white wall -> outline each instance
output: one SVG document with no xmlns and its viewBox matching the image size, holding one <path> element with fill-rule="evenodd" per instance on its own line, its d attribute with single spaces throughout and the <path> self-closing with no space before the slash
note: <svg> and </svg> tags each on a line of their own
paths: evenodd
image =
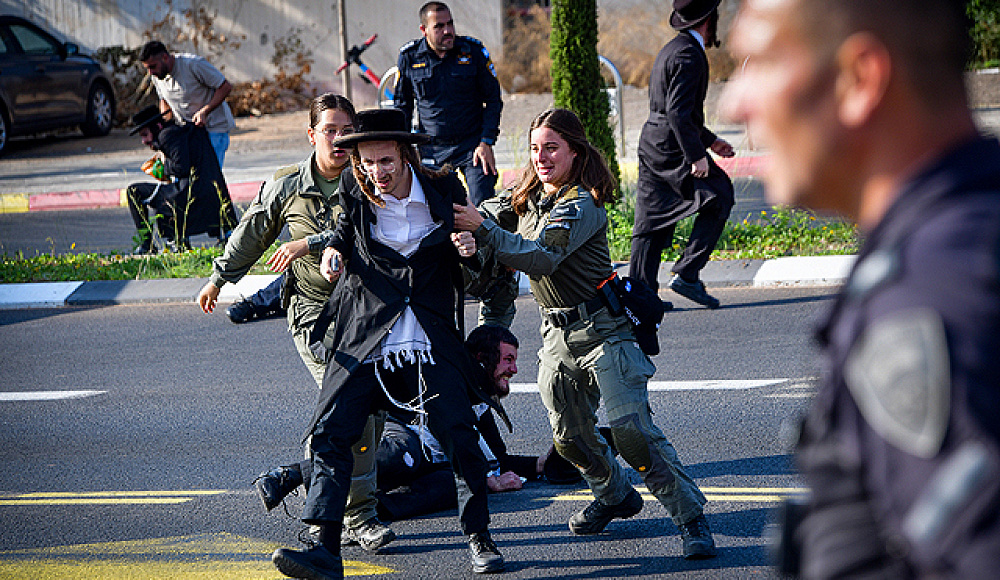
<svg viewBox="0 0 1000 580">
<path fill-rule="evenodd" d="M 170 6 L 180 24 L 184 22 L 183 11 L 203 7 L 216 15 L 214 30 L 232 38 L 244 36 L 240 48 L 212 60 L 234 82 L 254 80 L 273 76 L 276 71 L 270 61 L 274 53 L 274 41 L 296 30 L 306 49 L 311 50 L 314 61 L 312 69 L 313 80 L 325 88 L 340 89 L 340 80 L 332 75 L 340 63 L 340 45 L 336 0 L 173 0 Z M 160 0 L 0 0 L 0 13 L 23 16 L 48 29 L 65 40 L 77 43 L 86 53 L 103 46 L 122 45 L 135 48 L 145 42 L 143 32 L 167 14 L 168 4 Z M 372 34 L 379 34 L 378 39 L 362 58 L 378 75 L 395 64 L 398 48 L 409 40 L 420 36 L 417 10 L 426 0 L 346 0 L 348 45 L 359 44 Z M 450 0 L 450 4 L 458 33 L 479 38 L 498 59 L 502 48 L 502 0 Z M 357 92 L 362 82 L 357 77 L 352 83 Z"/>
</svg>

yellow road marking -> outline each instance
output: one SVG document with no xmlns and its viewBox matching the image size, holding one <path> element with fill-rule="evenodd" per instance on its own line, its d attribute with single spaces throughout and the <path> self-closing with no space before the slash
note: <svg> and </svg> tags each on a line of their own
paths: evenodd
<svg viewBox="0 0 1000 580">
<path fill-rule="evenodd" d="M 793 487 L 702 487 L 701 489 L 709 501 L 730 502 L 776 503 L 794 496 L 800 496 L 808 493 L 808 488 Z M 552 497 L 538 499 L 545 501 L 592 501 L 595 496 L 587 489 L 569 492 Z M 636 487 L 645 501 L 655 501 L 655 497 L 650 493 L 646 487 L 641 486 Z"/>
<path fill-rule="evenodd" d="M 95 578 L 126 578 L 133 580 L 272 580 L 279 575 L 268 557 L 278 545 L 271 542 L 225 533 L 158 538 L 144 540 L 74 545 L 34 549 L 0 551 L 0 578 L 57 578 L 69 580 L 91 580 Z M 390 574 L 397 570 L 358 561 L 344 561 L 346 576 Z"/>
<path fill-rule="evenodd" d="M 200 496 L 216 495 L 226 493 L 226 490 L 190 490 L 186 491 L 164 490 L 162 491 L 119 491 L 97 492 L 37 492 L 20 494 L 4 497 L 0 495 L 0 506 L 31 505 L 97 505 L 120 504 L 176 504 L 190 501 Z"/>
</svg>

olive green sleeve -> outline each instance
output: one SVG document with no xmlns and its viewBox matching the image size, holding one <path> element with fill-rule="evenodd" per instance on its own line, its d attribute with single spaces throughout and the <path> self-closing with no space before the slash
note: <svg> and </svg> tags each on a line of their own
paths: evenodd
<svg viewBox="0 0 1000 580">
<path fill-rule="evenodd" d="M 477 244 L 490 248 L 499 262 L 529 275 L 546 276 L 556 271 L 562 261 L 582 246 L 607 224 L 606 212 L 595 205 L 588 193 L 573 199 L 562 198 L 545 217 L 534 239 L 527 239 L 519 234 L 507 231 L 491 219 L 485 219 L 483 223 L 474 233 Z"/>
<path fill-rule="evenodd" d="M 269 181 L 262 186 L 261 190 L 247 209 L 231 236 L 222 255 L 213 261 L 213 271 L 209 280 L 219 288 L 227 282 L 237 283 L 260 258 L 277 238 L 284 224 L 283 211 L 285 199 L 283 181 Z"/>
</svg>

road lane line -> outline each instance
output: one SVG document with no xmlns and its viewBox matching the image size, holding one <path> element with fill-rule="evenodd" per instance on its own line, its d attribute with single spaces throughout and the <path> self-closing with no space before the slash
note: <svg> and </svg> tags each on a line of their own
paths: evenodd
<svg viewBox="0 0 1000 580">
<path fill-rule="evenodd" d="M 84 398 L 107 393 L 107 391 L 97 390 L 68 390 L 64 391 L 36 391 L 14 392 L 0 392 L 0 402 L 35 401 L 45 401 L 62 400 Z"/>
<path fill-rule="evenodd" d="M 702 487 L 701 490 L 709 501 L 745 503 L 777 503 L 793 497 L 800 497 L 808 494 L 808 489 L 803 487 Z M 584 489 L 565 493 L 550 497 L 539 498 L 535 501 L 573 501 L 588 502 L 593 501 L 594 495 L 588 490 Z M 655 497 L 644 486 L 636 486 L 645 501 L 655 501 Z"/>
<path fill-rule="evenodd" d="M 224 533 L 203 534 L 111 542 L 0 551 L 0 578 L 130 578 L 138 580 L 271 580 L 278 575 L 269 557 L 278 544 L 260 539 Z M 364 576 L 398 574 L 398 570 L 361 561 L 344 560 L 345 576 Z"/>
<path fill-rule="evenodd" d="M 647 391 L 682 391 L 705 390 L 746 390 L 782 384 L 794 379 L 778 378 L 780 379 L 738 380 L 702 380 L 680 381 L 649 381 L 647 385 Z M 519 393 L 538 392 L 538 383 L 510 383 L 510 391 Z"/>
<path fill-rule="evenodd" d="M 228 492 L 224 490 L 195 490 L 185 491 L 165 490 L 163 491 L 119 491 L 97 492 L 36 492 L 5 496 L 0 496 L 0 506 L 51 505 L 104 505 L 177 504 L 191 501 L 200 496 L 218 495 Z"/>
</svg>

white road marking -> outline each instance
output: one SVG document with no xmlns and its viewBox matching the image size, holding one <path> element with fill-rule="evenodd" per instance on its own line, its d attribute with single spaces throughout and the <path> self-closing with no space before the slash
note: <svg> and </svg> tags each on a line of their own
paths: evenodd
<svg viewBox="0 0 1000 580">
<path fill-rule="evenodd" d="M 744 390 L 776 385 L 787 382 L 792 379 L 765 379 L 761 380 L 714 380 L 692 381 L 650 381 L 647 386 L 648 391 L 681 391 L 704 390 Z M 511 383 L 510 388 L 511 392 L 526 393 L 539 391 L 537 383 Z"/>
<path fill-rule="evenodd" d="M 0 402 L 31 401 L 46 401 L 72 399 L 84 398 L 98 395 L 106 393 L 108 391 L 90 390 L 72 390 L 70 391 L 38 391 L 16 392 L 0 392 Z"/>
</svg>

